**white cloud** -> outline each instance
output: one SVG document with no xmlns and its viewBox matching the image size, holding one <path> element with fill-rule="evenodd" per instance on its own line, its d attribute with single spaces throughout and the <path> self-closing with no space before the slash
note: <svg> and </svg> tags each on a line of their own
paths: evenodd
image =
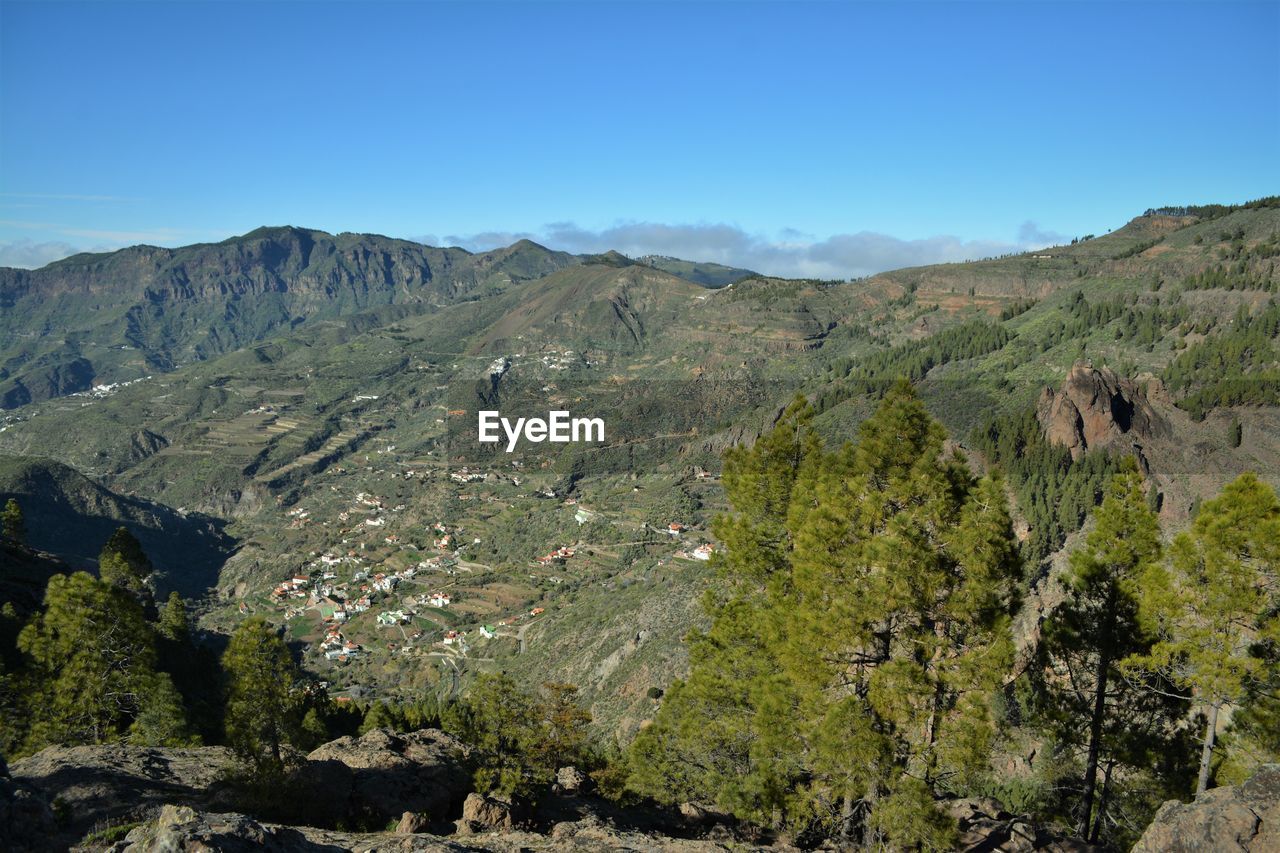
<svg viewBox="0 0 1280 853">
<path fill-rule="evenodd" d="M 520 239 L 531 239 L 552 248 L 577 253 L 598 253 L 613 249 L 630 256 L 661 254 L 689 260 L 743 267 L 767 274 L 792 277 L 843 278 L 862 276 L 897 268 L 976 259 L 1037 248 L 1063 240 L 1062 236 L 1041 230 L 1032 222 L 1024 223 L 1016 241 L 970 240 L 944 235 L 920 239 L 905 239 L 870 231 L 834 235 L 820 239 L 787 227 L 774 236 L 754 234 L 728 224 L 674 225 L 644 222 L 621 223 L 601 230 L 584 229 L 568 221 L 547 224 L 538 232 L 486 232 L 470 235 L 447 235 L 444 242 L 477 251 L 508 245 Z"/>
<path fill-rule="evenodd" d="M 86 250 L 61 241 L 37 242 L 24 238 L 8 241 L 0 241 L 0 267 L 14 267 L 31 269 L 41 267 L 52 262 Z"/>
<path fill-rule="evenodd" d="M 1037 249 L 1053 245 L 1060 245 L 1069 241 L 1069 237 L 1049 230 L 1042 230 L 1035 221 L 1028 220 L 1021 225 L 1019 232 L 1019 242 L 1025 244 L 1029 248 Z"/>
</svg>

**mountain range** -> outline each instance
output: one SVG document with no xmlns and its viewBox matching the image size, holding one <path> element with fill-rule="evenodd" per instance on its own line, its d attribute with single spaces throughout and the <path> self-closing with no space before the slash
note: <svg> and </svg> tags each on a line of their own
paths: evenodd
<svg viewBox="0 0 1280 853">
<path fill-rule="evenodd" d="M 15 496 L 27 510 L 31 543 L 74 565 L 89 564 L 115 524 L 134 529 L 161 572 L 159 584 L 198 598 L 204 628 L 224 632 L 250 612 L 286 623 L 308 666 L 354 696 L 454 690 L 474 672 L 515 665 L 531 683 L 553 678 L 581 685 L 599 725 L 632 732 L 654 709 L 651 694 L 688 666 L 680 638 L 701 619 L 697 601 L 709 577 L 693 546 L 714 544 L 708 521 L 725 506 L 717 475 L 723 449 L 755 439 L 796 392 L 818 403 L 817 427 L 830 443 L 848 439 L 889 381 L 909 377 L 959 449 L 980 466 L 1017 466 L 998 449 L 1034 439 L 1062 447 L 1068 468 L 1109 453 L 1136 454 L 1156 485 L 1162 516 L 1176 525 L 1241 470 L 1280 482 L 1280 359 L 1276 345 L 1280 201 L 1150 211 L 1111 233 L 1010 257 L 899 270 L 851 281 L 785 280 L 728 267 L 655 256 L 569 255 L 526 241 L 481 254 L 370 235 L 266 227 L 219 243 L 74 256 L 37 270 L 0 269 L 0 499 Z M 607 447 L 514 457 L 459 453 L 459 421 L 486 400 L 513 405 L 538 400 L 609 413 L 618 429 Z M 370 574 L 428 566 L 344 629 L 368 654 L 339 667 L 320 655 L 322 607 L 298 607 L 274 594 L 283 579 L 313 569 L 322 555 Z M 1084 516 L 1074 510 L 1049 522 L 1010 475 L 1023 537 L 1037 544 L 1029 584 L 1051 572 Z M 392 642 L 373 618 L 379 609 L 414 611 Z M 417 596 L 446 589 L 453 595 L 447 607 L 423 605 Z M 469 636 L 469 652 L 439 645 L 451 631 Z"/>
</svg>

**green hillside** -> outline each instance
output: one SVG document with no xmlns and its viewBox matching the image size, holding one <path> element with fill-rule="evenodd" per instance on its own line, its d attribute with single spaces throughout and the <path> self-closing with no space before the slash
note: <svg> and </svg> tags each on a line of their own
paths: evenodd
<svg viewBox="0 0 1280 853">
<path fill-rule="evenodd" d="M 46 326 L 90 316 L 91 270 L 149 269 L 116 307 L 147 292 L 164 293 L 137 338 L 149 352 L 184 352 L 123 387 L 27 403 L 3 416 L 0 453 L 54 459 L 92 477 L 103 488 L 179 509 L 155 522 L 170 538 L 188 536 L 182 520 L 201 513 L 220 521 L 235 544 L 202 611 L 205 627 L 225 632 L 253 612 L 286 623 L 308 666 L 337 686 L 392 698 L 428 688 L 447 695 L 482 670 L 511 669 L 533 686 L 550 677 L 579 683 L 601 726 L 632 732 L 652 707 L 647 691 L 668 682 L 688 665 L 681 639 L 697 620 L 707 564 L 690 557 L 725 504 L 717 475 L 723 450 L 755 439 L 798 391 L 816 402 L 816 427 L 831 447 L 851 437 L 889 383 L 905 375 L 973 463 L 1005 467 L 1034 589 L 1094 502 L 1113 453 L 1137 453 L 1148 468 L 1164 521 L 1181 526 L 1195 505 L 1246 469 L 1280 479 L 1276 272 L 1280 206 L 1273 200 L 1186 215 L 1152 212 L 1109 234 L 1015 257 L 901 270 L 850 282 L 786 280 L 750 275 L 718 288 L 690 280 L 689 270 L 611 256 L 572 258 L 526 243 L 480 256 L 363 236 L 267 230 L 223 244 L 75 259 L 5 280 L 5 296 Z M 1166 426 L 1157 434 L 1128 437 L 1078 458 L 1047 440 L 1037 410 L 1077 363 L 1111 368 Z M 336 582 L 359 585 L 353 575 L 429 565 L 343 627 L 368 653 L 340 666 L 320 655 L 324 613 L 271 594 L 283 578 L 314 570 L 323 553 L 343 560 Z M 604 447 L 462 454 L 476 409 L 495 401 L 505 407 L 566 408 L 603 416 L 614 425 Z M 102 531 L 86 529 L 83 546 L 50 540 L 41 546 L 74 560 L 93 555 Z M 120 329 L 105 319 L 82 327 L 78 352 Z M 0 337 L 11 350 L 41 346 L 21 337 L 14 323 Z M 414 614 L 393 629 L 375 622 L 383 609 Z M 423 597 L 447 589 L 455 598 L 444 609 L 422 604 Z M 56 286 L 64 295 L 38 305 L 32 288 Z M 467 633 L 467 651 L 443 642 L 448 630 Z M 138 535 L 164 565 L 163 540 Z M 688 528 L 676 538 L 662 531 L 672 522 Z M 562 546 L 574 555 L 537 562 Z M 200 284 L 176 285 L 179 268 Z"/>
</svg>

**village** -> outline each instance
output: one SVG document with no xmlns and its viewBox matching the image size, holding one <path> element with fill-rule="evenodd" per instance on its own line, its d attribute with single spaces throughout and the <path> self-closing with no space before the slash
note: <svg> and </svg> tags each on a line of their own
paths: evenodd
<svg viewBox="0 0 1280 853">
<path fill-rule="evenodd" d="M 556 607 L 554 590 L 566 581 L 565 570 L 581 559 L 582 541 L 551 544 L 524 565 L 494 566 L 476 561 L 471 552 L 483 543 L 481 537 L 470 535 L 466 524 L 416 520 L 424 505 L 409 498 L 388 498 L 361 489 L 330 517 L 301 503 L 285 512 L 288 529 L 321 533 L 326 546 L 309 551 L 303 563 L 273 584 L 263 603 L 290 627 L 291 636 L 302 642 L 304 659 L 312 670 L 335 677 L 344 668 L 394 658 L 432 659 L 457 671 L 469 661 L 492 661 L 490 644 L 506 639 L 516 644 L 511 651 L 523 651 L 526 630 Z M 646 544 L 667 541 L 670 559 L 707 562 L 716 550 L 696 527 L 680 520 L 662 526 L 636 525 Z M 463 466 L 434 479 L 458 498 L 460 488 L 482 484 L 509 490 L 523 484 L 519 474 Z M 602 515 L 570 497 L 556 500 L 577 527 L 600 521 Z M 425 467 L 406 469 L 395 478 L 424 485 L 434 477 Z M 545 500 L 556 495 L 548 489 L 515 494 L 511 507 L 521 498 Z M 252 601 L 241 600 L 239 610 L 243 616 L 253 611 Z M 707 481 L 712 475 L 698 468 L 694 478 Z M 339 467 L 334 475 L 349 473 Z M 518 472 L 520 461 L 510 464 Z"/>
<path fill-rule="evenodd" d="M 619 586 L 687 571 L 697 575 L 716 553 L 701 500 L 720 501 L 719 476 L 705 467 L 711 456 L 697 456 L 679 467 L 636 478 L 624 471 L 573 487 L 555 454 L 491 454 L 460 451 L 457 428 L 475 425 L 475 401 L 458 394 L 458 384 L 420 386 L 419 416 L 404 418 L 405 400 L 381 386 L 347 386 L 344 397 L 351 411 L 304 456 L 267 467 L 259 481 L 271 484 L 279 510 L 258 533 L 272 542 L 269 551 L 246 550 L 246 563 L 230 609 L 221 611 L 229 626 L 255 613 L 281 625 L 307 670 L 330 683 L 333 696 L 390 696 L 451 680 L 455 686 L 469 673 L 504 666 L 531 647 L 555 647 L 564 631 L 581 638 L 582 622 Z M 520 353 L 475 363 L 478 374 L 503 377 L 525 363 L 533 374 L 523 387 L 555 397 L 563 369 L 588 361 L 583 353 L 562 349 L 523 357 Z M 271 435 L 307 418 L 295 398 L 252 395 L 227 430 L 254 430 Z M 706 497 L 689 501 L 691 491 Z"/>
</svg>

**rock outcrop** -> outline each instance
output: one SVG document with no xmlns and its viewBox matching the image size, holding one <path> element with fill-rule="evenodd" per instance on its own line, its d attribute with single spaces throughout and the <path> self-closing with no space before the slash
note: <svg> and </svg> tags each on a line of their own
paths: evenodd
<svg viewBox="0 0 1280 853">
<path fill-rule="evenodd" d="M 511 801 L 490 796 L 486 796 L 476 793 L 471 793 L 465 798 L 461 818 L 457 823 L 457 832 L 462 835 L 493 830 L 511 830 L 516 828 L 521 822 L 518 816 L 518 808 Z"/>
<path fill-rule="evenodd" d="M 288 784 L 307 795 L 293 798 L 291 809 L 300 822 L 334 825 L 339 822 L 361 825 L 383 825 L 410 812 L 440 828 L 448 828 L 473 784 L 466 762 L 467 748 L 449 735 L 430 729 L 402 735 L 380 728 L 359 737 L 342 737 L 313 751 Z M 76 839 L 93 827 L 151 818 L 161 806 L 175 803 L 216 812 L 230 812 L 237 804 L 233 789 L 223 780 L 235 763 L 229 751 L 221 747 L 179 749 L 112 745 L 48 748 L 13 765 L 13 783 L 39 792 L 50 803 L 56 797 L 66 810 L 65 838 Z"/>
<path fill-rule="evenodd" d="M 555 781 L 553 785 L 553 793 L 564 796 L 572 796 L 589 792 L 592 787 L 592 781 L 589 776 L 577 768 L 572 766 L 561 767 L 557 772 Z"/>
<path fill-rule="evenodd" d="M 221 746 L 185 749 L 139 747 L 118 743 L 97 746 L 51 747 L 11 765 L 14 781 L 37 790 L 52 803 L 56 799 L 65 812 L 64 831 L 70 836 L 78 837 L 95 826 L 142 819 L 165 803 L 181 802 L 206 807 L 217 807 L 221 774 L 231 762 L 231 754 Z"/>
<path fill-rule="evenodd" d="M 382 821 L 400 818 L 405 811 L 426 815 L 433 821 L 441 821 L 457 813 L 458 807 L 472 787 L 471 775 L 466 765 L 468 749 L 463 743 L 441 731 L 429 729 L 401 735 L 388 729 L 374 729 L 359 737 L 344 737 L 321 746 L 308 755 L 307 773 L 322 783 L 315 787 L 347 793 L 341 811 L 347 815 Z"/>
<path fill-rule="evenodd" d="M 1073 366 L 1059 390 L 1044 388 L 1037 403 L 1037 416 L 1050 442 L 1068 448 L 1074 460 L 1092 448 L 1135 449 L 1140 453 L 1143 441 L 1169 436 L 1170 426 L 1155 410 L 1141 387 L 1132 380 L 1120 377 L 1108 368 L 1097 369 L 1083 363 Z"/>
<path fill-rule="evenodd" d="M 1210 789 L 1190 803 L 1169 800 L 1160 808 L 1152 822 L 1133 849 L 1133 853 L 1211 853 L 1215 851 L 1248 851 L 1254 853 L 1280 850 L 1280 764 L 1265 765 L 1242 785 Z"/>
<path fill-rule="evenodd" d="M 4 761 L 0 757 L 0 849 L 17 853 L 47 849 L 49 838 L 56 834 L 57 828 L 54 815 L 47 799 L 40 791 L 11 777 Z"/>
<path fill-rule="evenodd" d="M 552 836 L 520 831 L 489 832 L 456 840 L 422 833 L 407 834 L 402 832 L 356 833 L 301 827 L 289 827 L 260 822 L 240 814 L 203 813 L 184 806 L 165 806 L 154 819 L 130 831 L 124 840 L 110 849 L 116 853 L 173 853 L 177 851 L 224 851 L 234 853 L 253 851 L 299 851 L 303 853 L 338 853 L 343 850 L 370 853 L 457 853 L 464 851 L 493 851 L 497 853 L 525 853 L 529 851 L 582 851 L 586 853 L 610 853 L 621 850 L 639 851 L 660 850 L 699 853 L 730 849 L 717 841 L 673 838 L 622 830 L 592 819 L 558 825 Z M 731 849 L 742 851 L 788 851 L 796 849 L 785 846 L 765 847 L 735 843 Z"/>
<path fill-rule="evenodd" d="M 330 846 L 313 843 L 301 832 L 287 827 L 270 827 L 241 814 L 210 814 L 199 812 L 187 806 L 165 805 L 153 822 L 132 830 L 115 849 L 132 853 L 170 853 L 174 851 L 219 851 L 223 853 L 249 853 L 253 851 L 289 851 L 334 850 Z"/>
</svg>

